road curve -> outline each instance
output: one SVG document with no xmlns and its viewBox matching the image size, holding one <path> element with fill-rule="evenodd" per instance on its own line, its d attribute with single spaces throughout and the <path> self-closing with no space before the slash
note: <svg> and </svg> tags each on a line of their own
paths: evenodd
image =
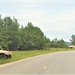
<svg viewBox="0 0 75 75">
<path fill-rule="evenodd" d="M 0 66 L 0 75 L 6 74 L 7 75 L 11 75 L 11 74 L 15 75 L 18 74 L 16 75 L 20 74 L 18 75 L 25 74 L 23 75 L 31 74 L 38 75 L 39 74 L 43 75 L 44 74 L 50 74 L 48 75 L 52 74 L 50 75 L 55 74 L 75 74 L 75 51 L 68 51 L 64 52 L 58 52 L 54 53 L 46 54 L 41 55 L 29 58 L 15 62 L 9 64 L 3 65 Z"/>
</svg>

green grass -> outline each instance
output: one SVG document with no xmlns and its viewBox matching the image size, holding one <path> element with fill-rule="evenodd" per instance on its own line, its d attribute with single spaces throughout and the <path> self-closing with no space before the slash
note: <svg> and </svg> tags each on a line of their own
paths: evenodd
<svg viewBox="0 0 75 75">
<path fill-rule="evenodd" d="M 30 57 L 39 55 L 44 54 L 55 52 L 62 51 L 68 51 L 73 49 L 65 48 L 51 48 L 47 50 L 38 50 L 26 51 L 13 51 L 12 54 L 12 58 L 10 59 L 0 59 L 0 65 L 3 64 L 15 61 L 23 59 Z"/>
</svg>

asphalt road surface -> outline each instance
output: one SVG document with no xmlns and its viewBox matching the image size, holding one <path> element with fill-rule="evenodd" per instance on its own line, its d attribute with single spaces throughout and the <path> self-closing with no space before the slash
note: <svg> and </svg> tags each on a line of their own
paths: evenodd
<svg viewBox="0 0 75 75">
<path fill-rule="evenodd" d="M 59 52 L 47 54 L 37 56 L 29 58 L 15 62 L 9 64 L 1 65 L 0 66 L 0 75 L 5 74 L 9 75 L 10 74 L 14 74 L 14 75 L 18 74 L 22 75 L 21 74 L 27 75 L 28 74 L 32 74 L 36 75 L 40 74 L 44 75 L 42 74 L 75 74 L 75 51 L 67 51 L 65 52 Z"/>
</svg>

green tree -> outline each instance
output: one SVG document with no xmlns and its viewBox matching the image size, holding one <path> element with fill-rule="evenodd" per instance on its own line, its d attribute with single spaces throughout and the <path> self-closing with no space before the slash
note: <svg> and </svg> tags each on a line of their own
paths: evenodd
<svg viewBox="0 0 75 75">
<path fill-rule="evenodd" d="M 59 40 L 56 38 L 51 41 L 50 40 L 50 39 L 46 37 L 40 28 L 36 27 L 35 28 L 31 22 L 30 22 L 26 25 L 28 26 L 22 27 L 24 26 L 20 27 L 19 28 L 20 25 L 17 20 L 16 18 L 15 20 L 15 17 L 12 19 L 8 16 L 4 18 L 1 17 L 1 14 L 0 17 L 0 46 L 4 47 L 5 49 L 14 50 L 18 50 L 16 49 L 23 50 L 34 50 L 39 49 L 37 50 L 44 49 L 52 47 L 57 47 L 55 48 L 61 47 L 65 47 L 65 43 L 63 39 Z M 75 46 L 75 35 L 72 35 L 71 40 L 72 44 L 74 44 Z"/>
<path fill-rule="evenodd" d="M 51 47 L 54 47 L 52 48 L 57 47 L 58 39 L 56 38 L 54 39 L 53 39 L 51 43 Z"/>
<path fill-rule="evenodd" d="M 43 32 L 42 32 L 40 28 L 36 27 L 33 26 L 32 23 L 28 23 L 26 27 L 24 29 L 23 25 L 20 31 L 21 43 L 19 47 L 19 49 L 24 50 L 29 50 L 36 49 L 41 50 L 39 49 L 44 49 L 45 45 L 46 47 L 45 41 L 46 39 Z"/>
<path fill-rule="evenodd" d="M 2 18 L 0 14 L 0 46 L 4 47 L 4 49 L 7 49 L 8 48 L 7 43 L 7 39 L 8 39 L 5 28 L 4 27 L 3 19 Z"/>
<path fill-rule="evenodd" d="M 74 44 L 75 46 L 75 35 L 72 35 L 70 40 L 73 46 Z"/>
<path fill-rule="evenodd" d="M 63 39 L 59 40 L 56 38 L 54 39 L 53 39 L 51 43 L 51 47 L 56 48 L 63 48 L 67 47 L 67 46 L 64 41 Z"/>
<path fill-rule="evenodd" d="M 63 39 L 62 39 L 60 40 L 59 40 L 57 44 L 58 46 L 58 48 L 64 48 L 68 46 L 66 45 Z"/>
<path fill-rule="evenodd" d="M 9 50 L 16 50 L 18 46 L 18 31 L 19 25 L 16 19 L 14 17 L 13 21 L 10 17 L 5 17 L 3 21 L 4 22 L 4 26 L 8 39 L 8 46 Z"/>
</svg>

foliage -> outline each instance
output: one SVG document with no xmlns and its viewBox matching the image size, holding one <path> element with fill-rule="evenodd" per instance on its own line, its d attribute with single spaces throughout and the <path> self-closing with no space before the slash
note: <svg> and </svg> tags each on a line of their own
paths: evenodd
<svg viewBox="0 0 75 75">
<path fill-rule="evenodd" d="M 75 46 L 75 35 L 72 35 L 70 40 L 73 46 L 74 44 Z"/>
<path fill-rule="evenodd" d="M 24 29 L 23 25 L 20 31 L 20 39 L 21 37 L 20 41 L 21 45 L 20 43 L 19 48 L 21 50 L 31 50 L 36 49 L 41 50 L 39 49 L 44 49 L 45 45 L 46 47 L 47 42 L 44 40 L 48 40 L 47 39 L 44 35 L 42 31 L 39 29 L 41 28 L 35 27 L 31 24 L 33 23 L 28 23 L 28 24 Z"/>
<path fill-rule="evenodd" d="M 64 41 L 63 39 L 59 40 L 56 38 L 54 39 L 53 39 L 51 43 L 51 47 L 52 47 L 55 48 L 53 47 L 60 48 L 66 48 L 67 46 Z"/>
<path fill-rule="evenodd" d="M 19 28 L 20 25 L 17 20 L 17 18 L 16 20 L 14 16 L 12 20 L 9 16 L 2 18 L 0 14 L 0 47 L 1 45 L 4 49 L 13 50 L 18 50 L 16 49 L 21 50 L 34 50 L 38 49 L 36 50 L 46 49 L 52 47 L 57 47 L 55 48 L 60 47 L 65 47 L 64 40 L 59 40 L 55 39 L 51 41 L 50 39 L 46 37 L 40 28 L 36 27 L 34 27 L 32 23 L 29 22 L 27 25 L 28 26 L 22 27 L 24 26 L 20 27 Z"/>
</svg>

